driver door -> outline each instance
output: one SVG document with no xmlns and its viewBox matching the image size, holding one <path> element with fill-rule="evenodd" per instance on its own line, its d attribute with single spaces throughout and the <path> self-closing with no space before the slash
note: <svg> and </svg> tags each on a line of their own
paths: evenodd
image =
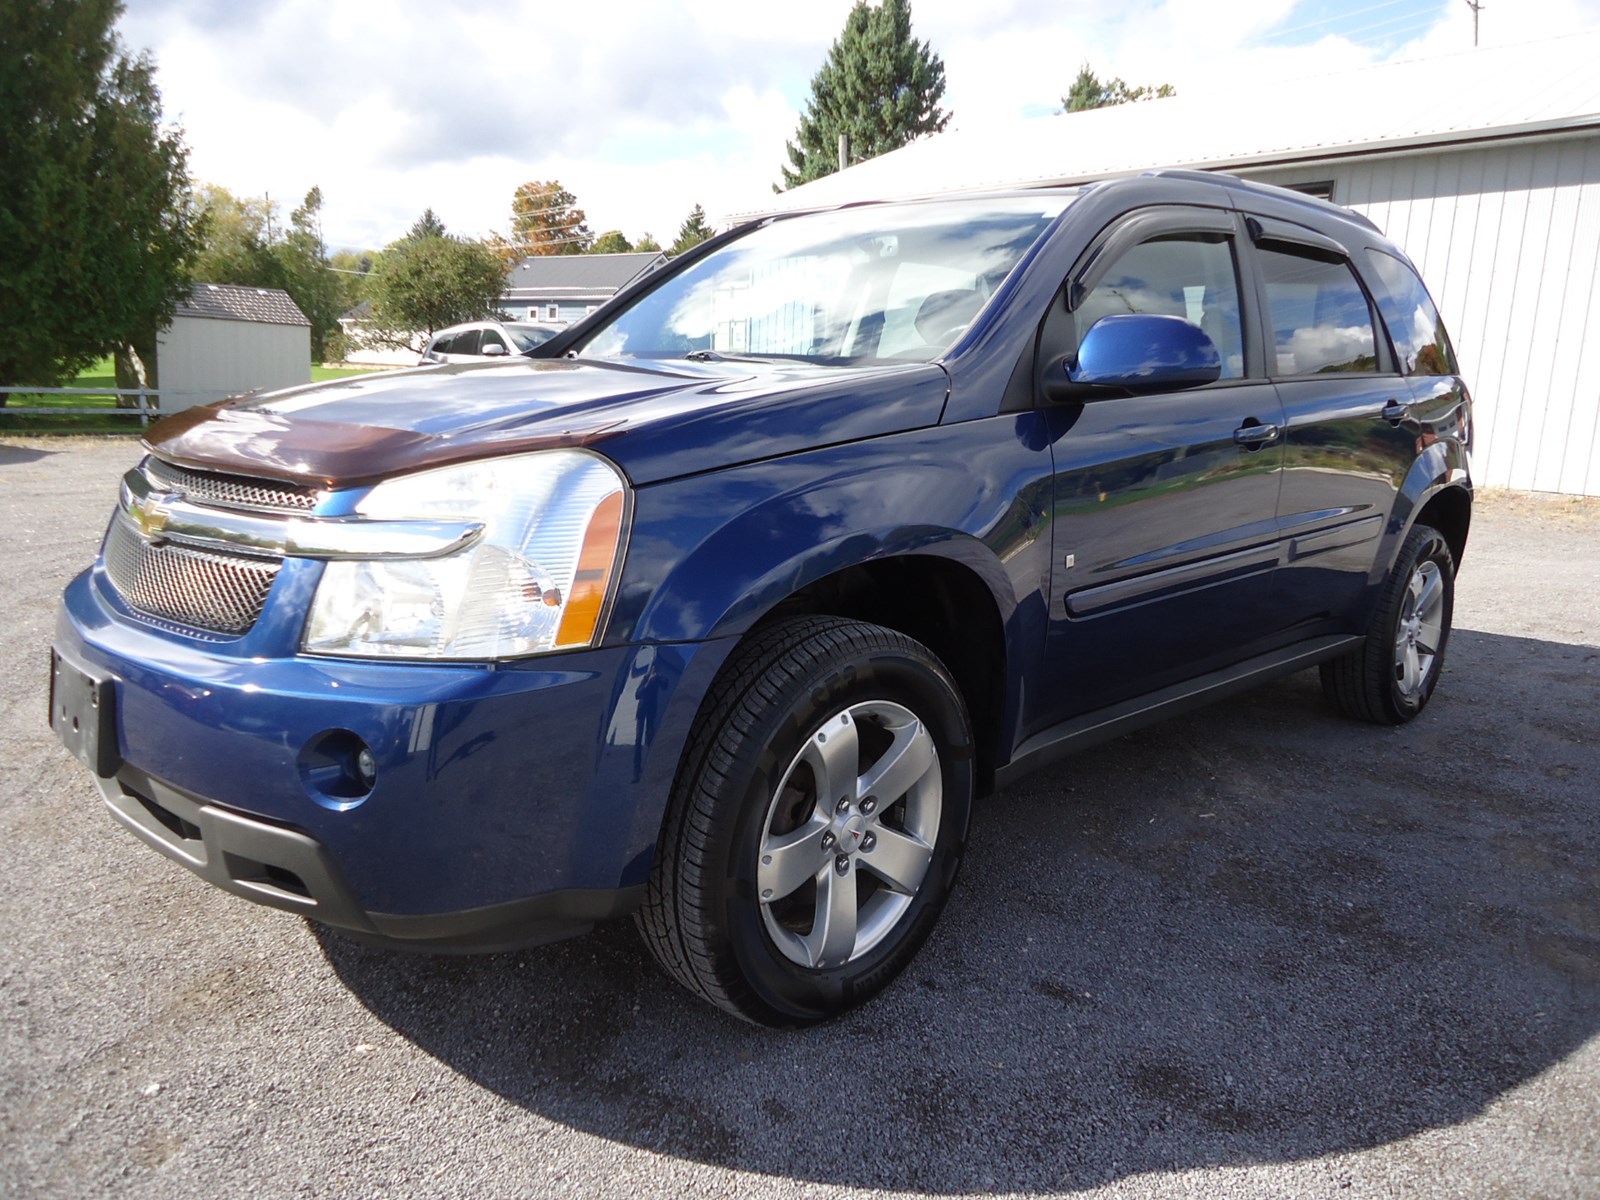
<svg viewBox="0 0 1600 1200">
<path fill-rule="evenodd" d="M 1115 313 L 1152 313 L 1179 317 L 1203 329 L 1220 351 L 1222 378 L 1200 386 L 1045 403 L 1053 456 L 1053 548 L 1046 667 L 1053 680 L 1043 724 L 1050 724 L 1214 670 L 1263 649 L 1280 624 L 1273 615 L 1272 578 L 1280 557 L 1276 518 L 1283 458 L 1281 404 L 1261 365 L 1261 353 L 1242 314 L 1238 226 L 1233 214 L 1217 210 L 1163 208 L 1133 213 L 1101 239 L 1058 298 L 1041 334 L 1041 356 L 1074 357 L 1078 341 L 1099 318 Z"/>
</svg>

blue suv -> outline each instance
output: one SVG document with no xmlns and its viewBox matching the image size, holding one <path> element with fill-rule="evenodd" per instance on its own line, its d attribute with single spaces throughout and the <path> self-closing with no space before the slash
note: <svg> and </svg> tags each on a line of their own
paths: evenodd
<svg viewBox="0 0 1600 1200">
<path fill-rule="evenodd" d="M 94 773 L 112 813 L 139 838 L 224 889 L 382 943 L 453 951 L 498 949 L 566 936 L 629 913 L 664 968 L 702 998 L 757 1023 L 803 1025 L 857 1004 L 890 982 L 928 935 L 956 880 L 973 800 L 1073 750 L 1273 677 L 1315 666 L 1334 705 L 1370 722 L 1403 723 L 1421 712 L 1440 677 L 1471 508 L 1469 398 L 1433 302 L 1405 255 L 1360 216 L 1302 196 L 1211 174 L 1164 172 L 1095 186 L 854 206 L 761 221 L 712 239 L 521 359 L 430 367 L 233 400 L 168 418 L 148 434 L 149 457 L 127 475 L 99 557 L 66 588 L 52 657 L 51 724 Z"/>
</svg>

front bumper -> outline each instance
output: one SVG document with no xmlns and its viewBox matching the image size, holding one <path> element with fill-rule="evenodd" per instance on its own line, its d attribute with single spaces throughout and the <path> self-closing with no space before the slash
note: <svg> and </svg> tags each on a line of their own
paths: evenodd
<svg viewBox="0 0 1600 1200">
<path fill-rule="evenodd" d="M 107 685 L 106 746 L 78 746 L 115 817 L 145 842 L 226 891 L 379 940 L 437 950 L 492 950 L 564 937 L 638 906 L 681 745 L 728 644 L 606 647 L 502 664 L 363 662 L 299 656 L 291 612 L 315 579 L 294 577 L 287 568 L 257 629 L 234 641 L 205 641 L 160 628 L 125 611 L 97 567 L 67 587 L 55 637 L 60 659 Z M 365 794 L 331 786 L 315 751 L 331 734 L 370 749 L 377 781 Z"/>
<path fill-rule="evenodd" d="M 586 932 L 598 922 L 630 912 L 643 899 L 643 885 L 610 889 L 572 889 L 463 911 L 435 914 L 384 913 L 365 910 L 325 847 L 304 833 L 235 812 L 187 794 L 135 768 L 122 767 L 113 778 L 95 777 L 112 814 L 140 839 L 218 887 L 256 902 L 302 914 L 367 940 L 419 949 L 461 952 L 488 952 L 538 944 Z"/>
</svg>

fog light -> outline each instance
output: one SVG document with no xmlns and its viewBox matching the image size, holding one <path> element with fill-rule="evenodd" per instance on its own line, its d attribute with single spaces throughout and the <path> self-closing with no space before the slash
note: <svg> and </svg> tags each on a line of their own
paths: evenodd
<svg viewBox="0 0 1600 1200">
<path fill-rule="evenodd" d="M 299 754 L 298 764 L 304 785 L 311 798 L 326 807 L 343 810 L 361 803 L 371 792 L 376 782 L 377 764 L 374 754 L 361 738 L 350 730 L 334 729 L 320 733 L 308 741 Z"/>
</svg>

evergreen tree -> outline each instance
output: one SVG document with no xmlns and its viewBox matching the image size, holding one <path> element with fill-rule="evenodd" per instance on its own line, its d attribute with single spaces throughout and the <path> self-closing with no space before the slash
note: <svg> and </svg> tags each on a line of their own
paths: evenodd
<svg viewBox="0 0 1600 1200">
<path fill-rule="evenodd" d="M 851 159 L 864 160 L 903 146 L 918 136 L 943 130 L 951 117 L 939 104 L 946 87 L 943 60 L 927 44 L 912 38 L 909 0 L 884 0 L 876 8 L 857 0 L 824 65 L 812 79 L 812 93 L 802 112 L 795 141 L 787 144 L 790 164 L 782 168 L 784 190 L 829 174 L 838 169 L 838 140 L 841 133 L 848 135 Z"/>
<path fill-rule="evenodd" d="M 702 206 L 698 202 L 680 227 L 677 237 L 670 251 L 675 255 L 680 254 L 713 236 L 715 232 L 707 223 Z"/>
<path fill-rule="evenodd" d="M 510 234 L 493 236 L 493 244 L 508 264 L 530 256 L 584 253 L 593 240 L 583 210 L 577 207 L 575 196 L 553 180 L 548 182 L 531 181 L 518 187 L 513 195 Z"/>
<path fill-rule="evenodd" d="M 1067 95 L 1062 97 L 1063 110 L 1068 113 L 1174 96 L 1177 91 L 1169 84 L 1130 87 L 1118 76 L 1102 82 L 1087 62 L 1084 62 Z"/>
<path fill-rule="evenodd" d="M 338 319 L 345 308 L 345 291 L 331 267 L 322 237 L 320 217 L 322 193 L 315 185 L 306 195 L 302 204 L 292 212 L 289 227 L 280 241 L 272 247 L 274 257 L 281 266 L 284 281 L 282 285 L 311 324 L 311 355 L 314 362 L 328 361 L 328 344 L 339 330 Z"/>
<path fill-rule="evenodd" d="M 638 252 L 659 252 L 662 248 L 659 243 L 649 232 L 645 232 L 633 245 L 633 251 Z"/>
<path fill-rule="evenodd" d="M 443 223 L 430 207 L 425 209 L 421 216 L 408 231 L 406 237 L 412 239 L 427 237 L 447 237 L 446 229 Z"/>
<path fill-rule="evenodd" d="M 152 357 L 156 332 L 169 323 L 178 301 L 186 294 L 199 239 L 181 131 L 164 124 L 154 67 L 148 56 L 129 57 L 112 29 L 123 8 L 119 0 L 0 0 L 0 329 L 0 385 L 51 385 L 70 378 L 99 357 L 136 344 Z"/>
</svg>

